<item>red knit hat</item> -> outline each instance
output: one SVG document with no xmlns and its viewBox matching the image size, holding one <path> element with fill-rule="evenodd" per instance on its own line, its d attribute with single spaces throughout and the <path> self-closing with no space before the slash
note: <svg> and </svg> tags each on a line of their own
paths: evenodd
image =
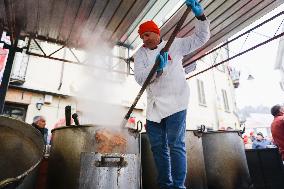
<svg viewBox="0 0 284 189">
<path fill-rule="evenodd" d="M 153 32 L 158 34 L 159 36 L 160 34 L 160 30 L 156 24 L 151 20 L 152 21 L 147 21 L 143 23 L 139 26 L 139 28 L 138 32 L 140 36 L 144 33 L 147 32 Z"/>
</svg>

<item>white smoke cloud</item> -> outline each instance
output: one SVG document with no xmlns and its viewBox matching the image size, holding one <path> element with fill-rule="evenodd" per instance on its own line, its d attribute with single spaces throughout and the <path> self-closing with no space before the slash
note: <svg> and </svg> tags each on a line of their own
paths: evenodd
<svg viewBox="0 0 284 189">
<path fill-rule="evenodd" d="M 110 45 L 103 41 L 97 38 L 93 44 L 88 50 L 88 57 L 86 62 L 86 66 L 80 71 L 80 77 L 76 83 L 73 87 L 76 88 L 75 94 L 77 103 L 77 109 L 80 113 L 80 118 L 81 124 L 91 124 L 107 126 L 119 126 L 127 110 L 125 107 L 121 106 L 121 98 L 124 89 L 122 81 L 119 79 L 117 79 L 118 74 L 111 71 L 113 66 L 113 60 L 112 49 Z"/>
</svg>

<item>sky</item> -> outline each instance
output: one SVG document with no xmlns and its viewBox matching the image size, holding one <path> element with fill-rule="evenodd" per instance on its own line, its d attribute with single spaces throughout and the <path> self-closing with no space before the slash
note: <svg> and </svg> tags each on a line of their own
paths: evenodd
<svg viewBox="0 0 284 189">
<path fill-rule="evenodd" d="M 279 39 L 271 42 L 252 51 L 230 61 L 229 65 L 241 71 L 240 86 L 235 90 L 237 106 L 240 109 L 246 106 L 257 106 L 262 105 L 270 107 L 276 104 L 280 103 L 280 104 L 284 103 L 284 91 L 281 90 L 279 82 L 281 77 L 279 71 L 275 69 L 277 50 L 279 42 Z M 268 23 L 256 30 L 248 36 L 245 36 L 233 43 L 229 47 L 231 56 L 249 48 L 268 39 L 274 35 L 280 25 L 282 25 L 276 34 L 280 34 L 282 31 L 284 16 L 282 15 L 276 19 Z M 284 10 L 284 5 L 280 6 L 238 33 L 235 36 L 240 34 L 246 31 L 250 28 L 258 24 Z M 250 73 L 254 78 L 253 80 L 246 80 Z"/>
</svg>

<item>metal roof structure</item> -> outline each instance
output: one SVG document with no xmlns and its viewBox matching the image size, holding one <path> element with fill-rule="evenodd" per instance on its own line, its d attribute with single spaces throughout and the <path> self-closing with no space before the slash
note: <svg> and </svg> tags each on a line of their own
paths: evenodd
<svg viewBox="0 0 284 189">
<path fill-rule="evenodd" d="M 284 0 L 216 0 L 202 0 L 200 1 L 203 6 L 205 10 L 205 14 L 211 22 L 210 28 L 211 32 L 211 36 L 209 42 L 201 48 L 187 56 L 184 60 L 184 65 L 186 66 L 188 61 L 189 62 L 197 58 L 203 54 L 216 46 L 247 26 L 283 3 L 284 3 Z M 172 32 L 177 22 L 185 10 L 186 7 L 184 5 L 179 7 L 175 13 L 166 21 L 161 25 L 161 34 L 164 39 L 168 39 Z M 190 14 L 178 35 L 178 37 L 184 37 L 189 36 L 192 32 L 194 28 L 194 21 L 195 19 L 193 14 Z M 121 42 L 128 43 L 135 47 L 141 44 L 141 40 L 137 34 L 137 32 L 134 32 L 129 35 L 129 37 Z M 154 15 L 153 20 L 157 23 L 161 23 L 158 17 Z"/>
<path fill-rule="evenodd" d="M 141 23 L 147 20 L 154 20 L 161 29 L 161 34 L 164 39 L 168 39 L 180 18 L 186 8 L 184 4 L 184 0 L 2 0 L 0 3 L 0 34 L 6 31 L 10 37 L 11 44 L 4 43 L 4 48 L 9 48 L 9 53 L 0 89 L 0 113 L 2 112 L 6 93 L 9 83 L 10 76 L 15 53 L 25 48 L 29 51 L 30 41 L 37 39 L 62 45 L 62 47 L 47 56 L 42 49 L 45 58 L 52 58 L 51 55 L 66 47 L 79 49 L 85 47 L 91 43 L 93 46 L 101 44 L 97 41 L 103 40 L 113 45 L 118 44 L 125 47 L 134 49 L 133 54 L 137 48 L 139 48 L 142 42 L 137 33 L 138 27 Z M 206 15 L 211 22 L 211 39 L 202 47 L 184 58 L 184 67 L 194 60 L 203 55 L 208 51 L 227 39 L 265 14 L 282 4 L 284 0 L 200 0 Z M 187 18 L 184 25 L 178 34 L 178 37 L 185 37 L 192 33 L 194 26 L 194 15 L 190 14 Z M 18 40 L 26 37 L 30 38 L 27 47 L 18 47 Z M 131 64 L 128 56 L 127 65 Z"/>
<path fill-rule="evenodd" d="M 84 47 L 85 43 L 96 37 L 110 42 L 113 44 L 122 44 L 129 47 L 137 48 L 141 43 L 137 32 L 139 24 L 146 20 L 153 20 L 161 27 L 163 38 L 168 38 L 176 23 L 185 9 L 184 0 L 82 0 L 2 0 L 0 3 L 0 31 L 3 30 L 9 31 L 12 37 L 21 36 L 35 37 L 44 40 L 76 48 Z M 254 21 L 263 15 L 281 4 L 284 0 L 201 0 L 201 3 L 205 9 L 205 13 L 211 21 L 211 29 L 212 35 L 210 41 L 198 52 L 203 52 L 208 50 Z M 190 35 L 194 26 L 193 23 L 195 17 L 191 13 L 178 36 L 182 37 Z M 189 55 L 187 59 L 193 56 Z"/>
<path fill-rule="evenodd" d="M 105 40 L 114 41 L 122 36 L 134 21 L 149 1 L 147 0 L 2 0 L 0 3 L 0 28 L 9 31 L 12 37 L 14 38 L 19 35 L 22 36 L 31 36 L 40 39 L 72 47 L 79 48 L 83 46 L 86 41 L 95 36 L 103 37 Z"/>
</svg>

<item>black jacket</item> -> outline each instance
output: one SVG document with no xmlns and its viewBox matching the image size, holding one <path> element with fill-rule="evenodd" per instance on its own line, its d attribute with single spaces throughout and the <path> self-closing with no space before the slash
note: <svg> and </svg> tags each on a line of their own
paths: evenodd
<svg viewBox="0 0 284 189">
<path fill-rule="evenodd" d="M 47 144 L 48 129 L 46 128 L 39 128 L 38 125 L 37 125 L 34 123 L 32 123 L 32 127 L 33 126 L 38 130 L 39 130 L 42 135 L 44 139 L 45 144 Z"/>
</svg>

